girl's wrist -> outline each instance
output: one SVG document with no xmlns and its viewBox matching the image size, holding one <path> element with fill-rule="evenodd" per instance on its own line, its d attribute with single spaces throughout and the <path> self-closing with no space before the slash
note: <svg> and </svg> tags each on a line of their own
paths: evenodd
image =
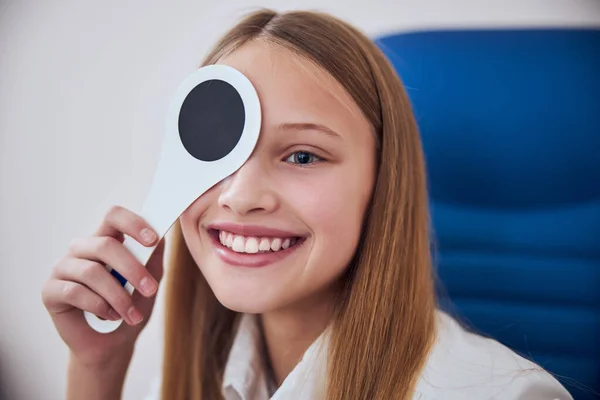
<svg viewBox="0 0 600 400">
<path fill-rule="evenodd" d="M 87 370 L 94 370 L 99 373 L 103 373 L 104 370 L 110 370 L 130 363 L 134 350 L 134 344 L 127 345 L 100 352 L 96 351 L 84 352 L 83 354 L 79 353 L 70 352 L 69 357 L 69 362 Z"/>
<path fill-rule="evenodd" d="M 109 399 L 113 400 L 121 398 L 122 391 L 129 366 L 133 353 L 133 348 L 131 351 L 122 353 L 117 356 L 108 358 L 102 358 L 100 362 L 90 362 L 79 358 L 72 353 L 69 358 L 68 370 L 67 399 L 78 399 L 85 398 L 91 400 L 100 400 Z"/>
</svg>

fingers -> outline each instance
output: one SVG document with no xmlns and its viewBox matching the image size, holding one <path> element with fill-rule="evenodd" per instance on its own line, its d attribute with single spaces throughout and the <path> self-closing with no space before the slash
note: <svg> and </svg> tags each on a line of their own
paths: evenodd
<svg viewBox="0 0 600 400">
<path fill-rule="evenodd" d="M 122 242 L 124 237 L 123 234 L 130 236 L 145 246 L 153 246 L 159 237 L 150 226 L 143 218 L 129 210 L 119 206 L 113 206 L 107 213 L 99 228 L 95 233 L 95 236 L 105 236 L 112 237 Z"/>
<path fill-rule="evenodd" d="M 99 237 L 104 237 L 113 238 L 119 242 L 123 242 L 124 235 L 128 235 L 143 245 L 149 247 L 154 246 L 159 237 L 150 225 L 141 217 L 128 209 L 118 206 L 114 206 L 109 209 L 95 235 Z M 122 271 L 121 264 L 111 261 L 104 261 L 123 276 L 126 280 L 130 282 L 134 288 L 146 296 L 152 296 L 156 292 L 158 284 L 156 280 L 152 278 L 152 274 L 143 269 L 138 268 L 139 262 L 127 251 L 118 251 L 128 259 L 123 261 L 126 269 Z M 89 252 L 83 251 L 80 253 L 74 253 L 75 257 L 89 258 Z M 112 241 L 107 239 L 104 244 L 100 241 L 99 246 L 110 246 Z M 107 254 L 107 258 L 112 257 L 113 254 Z"/>
<path fill-rule="evenodd" d="M 158 283 L 146 268 L 116 239 L 112 237 L 104 236 L 102 237 L 92 237 L 73 240 L 69 248 L 69 253 L 72 258 L 84 259 L 107 265 L 119 272 L 126 280 L 132 284 L 134 288 L 147 297 L 154 295 L 158 287 Z M 94 277 L 98 277 L 103 275 L 94 271 L 89 274 Z M 93 270 L 99 270 L 95 266 Z M 109 277 L 108 271 L 104 271 Z"/>
<path fill-rule="evenodd" d="M 46 307 L 50 313 L 57 314 L 71 310 L 72 308 L 76 308 L 93 313 L 98 316 L 105 319 L 114 320 L 120 319 L 119 314 L 100 296 L 77 282 L 52 279 L 45 283 L 43 291 L 43 300 Z"/>
<path fill-rule="evenodd" d="M 143 315 L 134 305 L 133 299 L 129 294 L 107 270 L 103 265 L 95 261 L 72 258 L 66 258 L 56 267 L 55 274 L 55 279 L 59 281 L 67 281 L 67 283 L 75 283 L 81 287 L 74 288 L 75 291 L 79 291 L 83 288 L 92 293 L 94 298 L 99 297 L 107 307 L 113 310 L 118 318 L 123 318 L 129 325 L 135 325 L 143 320 Z M 73 304 L 70 300 L 70 298 L 62 299 L 69 304 L 79 308 L 77 304 Z M 66 291 L 70 289 L 70 285 L 67 285 Z M 87 298 L 87 295 L 80 295 Z"/>
</svg>

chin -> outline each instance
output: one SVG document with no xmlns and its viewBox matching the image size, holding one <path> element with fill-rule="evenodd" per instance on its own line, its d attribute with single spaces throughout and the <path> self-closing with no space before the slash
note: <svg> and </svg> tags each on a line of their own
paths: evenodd
<svg viewBox="0 0 600 400">
<path fill-rule="evenodd" d="M 285 285 L 278 281 L 265 276 L 239 275 L 230 270 L 211 270 L 204 274 L 205 278 L 217 300 L 226 308 L 236 312 L 258 314 L 263 313 L 278 307 L 282 302 L 282 294 L 280 288 Z"/>
<path fill-rule="evenodd" d="M 257 296 L 249 294 L 251 292 L 239 293 L 233 293 L 228 290 L 224 293 L 218 291 L 214 291 L 217 300 L 226 308 L 233 311 L 241 313 L 257 314 L 261 314 L 272 310 L 278 308 L 278 302 L 264 296 Z"/>
</svg>

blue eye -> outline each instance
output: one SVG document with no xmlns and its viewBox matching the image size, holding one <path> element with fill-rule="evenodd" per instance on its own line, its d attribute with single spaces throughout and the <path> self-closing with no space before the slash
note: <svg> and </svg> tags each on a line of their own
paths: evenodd
<svg viewBox="0 0 600 400">
<path fill-rule="evenodd" d="M 308 165 L 316 162 L 321 160 L 319 157 L 311 153 L 303 151 L 299 151 L 290 155 L 285 161 L 288 162 L 303 165 Z"/>
</svg>

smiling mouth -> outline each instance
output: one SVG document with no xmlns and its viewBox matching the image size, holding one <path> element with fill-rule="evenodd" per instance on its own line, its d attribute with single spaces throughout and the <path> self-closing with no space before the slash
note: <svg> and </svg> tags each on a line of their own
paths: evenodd
<svg viewBox="0 0 600 400">
<path fill-rule="evenodd" d="M 221 246 L 239 254 L 250 255 L 260 254 L 283 253 L 298 246 L 305 241 L 306 237 L 261 237 L 240 235 L 222 230 L 212 229 L 208 229 L 209 235 Z"/>
</svg>

